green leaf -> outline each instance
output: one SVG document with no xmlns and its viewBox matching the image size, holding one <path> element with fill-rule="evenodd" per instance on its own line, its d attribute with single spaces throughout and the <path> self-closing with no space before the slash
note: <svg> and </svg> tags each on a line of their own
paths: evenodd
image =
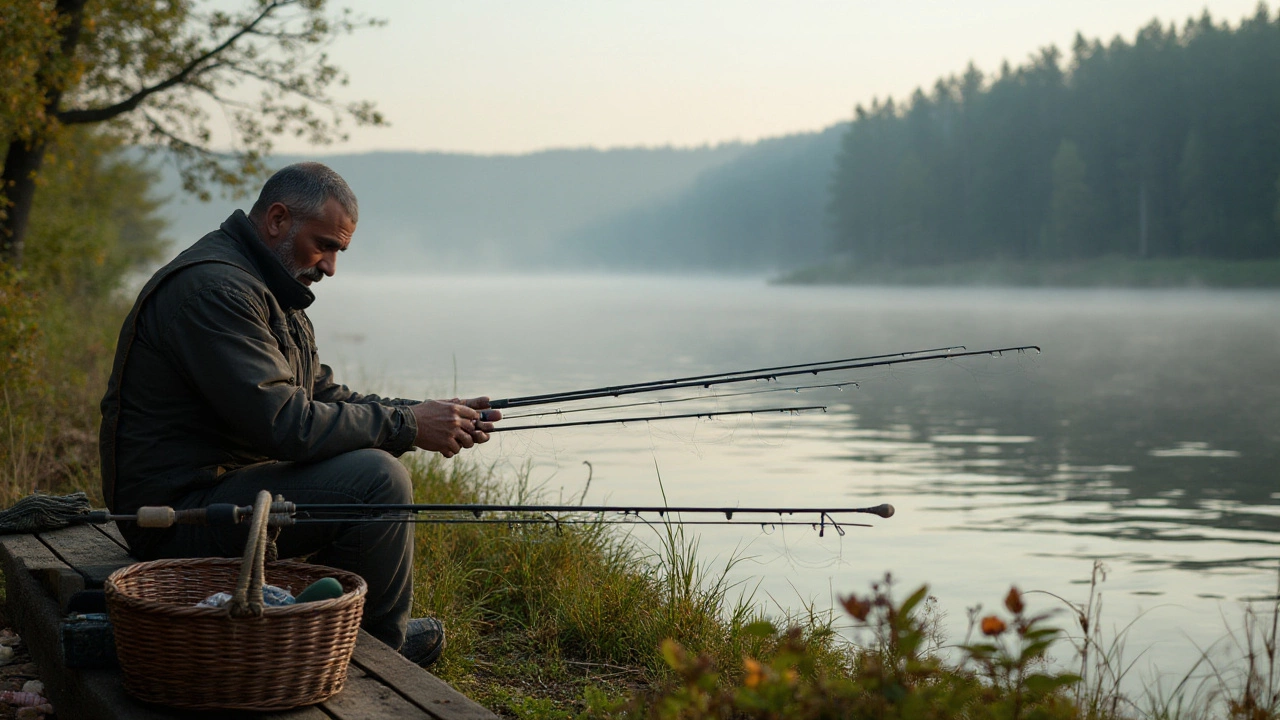
<svg viewBox="0 0 1280 720">
<path fill-rule="evenodd" d="M 924 584 L 902 603 L 900 611 L 901 615 L 908 616 L 917 605 L 927 597 L 928 590 L 928 586 Z"/>
<path fill-rule="evenodd" d="M 1034 674 L 1025 678 L 1023 682 L 1025 688 L 1032 693 L 1040 695 L 1047 695 L 1061 688 L 1070 686 L 1080 681 L 1080 677 L 1073 674 L 1054 675 Z"/>
<path fill-rule="evenodd" d="M 1030 640 L 1034 640 L 1042 638 L 1052 638 L 1060 634 L 1060 630 L 1056 628 L 1047 628 L 1043 629 L 1035 629 L 1029 630 L 1023 634 L 1023 637 Z"/>
<path fill-rule="evenodd" d="M 668 638 L 661 642 L 660 650 L 663 658 L 667 665 L 673 669 L 678 670 L 682 666 L 683 662 L 684 651 L 680 644 L 674 640 Z"/>
</svg>

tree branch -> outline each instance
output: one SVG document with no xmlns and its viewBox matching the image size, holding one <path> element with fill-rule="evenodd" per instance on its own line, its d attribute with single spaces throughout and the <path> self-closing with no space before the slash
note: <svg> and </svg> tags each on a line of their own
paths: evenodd
<svg viewBox="0 0 1280 720">
<path fill-rule="evenodd" d="M 235 63 L 228 63 L 228 67 L 232 68 L 237 73 L 249 78 L 255 79 L 267 85 L 272 86 L 281 91 L 292 94 L 304 99 L 326 107 L 333 107 L 334 103 L 322 94 L 283 82 L 277 78 L 254 70 L 248 67 Z"/>
<path fill-rule="evenodd" d="M 143 113 L 144 117 L 153 134 L 170 141 L 171 146 L 202 156 L 230 159 L 235 157 L 234 153 L 218 153 L 188 141 L 169 131 L 157 120 L 147 113 Z"/>
<path fill-rule="evenodd" d="M 185 82 L 204 63 L 224 52 L 244 36 L 253 32 L 255 27 L 281 7 L 292 3 L 296 0 L 273 0 L 250 22 L 242 27 L 217 46 L 189 62 L 173 75 L 160 82 L 137 91 L 131 96 L 113 105 L 101 108 L 61 111 L 55 115 L 61 123 L 68 125 L 101 122 L 133 110 L 147 97 Z"/>
</svg>

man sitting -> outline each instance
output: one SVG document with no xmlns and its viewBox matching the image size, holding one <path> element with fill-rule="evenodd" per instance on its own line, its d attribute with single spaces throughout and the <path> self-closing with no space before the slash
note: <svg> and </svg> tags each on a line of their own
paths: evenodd
<svg viewBox="0 0 1280 720">
<path fill-rule="evenodd" d="M 338 254 L 349 247 L 359 218 L 356 198 L 343 179 L 323 164 L 305 163 L 285 167 L 268 180 L 248 216 L 239 211 L 160 270 L 144 286 L 123 325 L 102 410 L 100 446 L 104 500 L 114 512 L 127 514 L 146 504 L 190 508 L 216 503 L 250 504 L 262 488 L 296 503 L 411 503 L 410 475 L 395 458 L 416 446 L 449 457 L 486 440 L 500 412 L 488 409 L 488 398 L 421 402 L 359 394 L 334 381 L 332 369 L 319 362 L 313 328 L 304 310 L 315 300 L 310 287 L 335 273 Z M 312 555 L 314 562 L 356 572 L 369 584 L 362 627 L 423 666 L 437 659 L 444 644 L 443 627 L 430 617 L 411 621 L 413 532 L 410 523 L 310 523 L 284 529 L 277 542 L 281 557 Z M 119 528 L 138 558 L 240 556 L 248 533 L 245 527 L 178 526 L 157 531 L 122 522 Z M 388 311 L 395 311 L 396 298 L 387 297 Z"/>
</svg>

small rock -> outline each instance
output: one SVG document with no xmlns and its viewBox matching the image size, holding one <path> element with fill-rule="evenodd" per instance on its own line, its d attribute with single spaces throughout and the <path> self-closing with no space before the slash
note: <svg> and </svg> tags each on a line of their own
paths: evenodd
<svg viewBox="0 0 1280 720">
<path fill-rule="evenodd" d="M 30 706 L 18 708 L 15 714 L 16 720 L 38 720 L 46 715 L 46 709 L 51 710 L 50 706 L 45 705 L 43 706 Z"/>
<path fill-rule="evenodd" d="M 20 678 L 23 680 L 35 678 L 39 676 L 39 669 L 34 662 L 24 661 L 10 665 L 6 667 L 0 667 L 0 677 L 11 678 Z"/>
<path fill-rule="evenodd" d="M 12 647 L 4 646 L 0 646 L 0 665 L 8 665 L 13 661 L 15 653 Z"/>
<path fill-rule="evenodd" d="M 27 681 L 21 688 L 21 691 L 38 695 L 43 695 L 45 687 L 41 681 L 37 679 Z"/>
<path fill-rule="evenodd" d="M 10 629 L 6 628 L 1 630 L 0 631 L 0 646 L 5 646 L 10 647 L 15 646 L 21 643 L 21 637 Z"/>
</svg>

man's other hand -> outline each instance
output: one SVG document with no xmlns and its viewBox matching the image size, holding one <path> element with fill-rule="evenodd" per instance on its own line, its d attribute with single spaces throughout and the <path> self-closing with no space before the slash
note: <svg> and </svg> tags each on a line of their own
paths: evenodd
<svg viewBox="0 0 1280 720">
<path fill-rule="evenodd" d="M 462 450 L 487 441 L 494 427 L 493 422 L 501 419 L 501 411 L 489 409 L 489 397 L 466 399 L 455 398 L 445 401 L 430 400 L 410 407 L 417 422 L 417 433 L 414 445 L 424 449 L 438 452 L 446 458 L 452 457 Z"/>
<path fill-rule="evenodd" d="M 490 409 L 490 397 L 477 397 L 479 398 L 464 399 L 454 398 L 446 402 L 465 406 L 479 412 L 479 422 L 474 422 L 471 437 L 475 443 L 483 443 L 489 440 L 488 432 L 494 430 L 494 422 L 501 420 L 502 416 L 500 410 Z"/>
</svg>

